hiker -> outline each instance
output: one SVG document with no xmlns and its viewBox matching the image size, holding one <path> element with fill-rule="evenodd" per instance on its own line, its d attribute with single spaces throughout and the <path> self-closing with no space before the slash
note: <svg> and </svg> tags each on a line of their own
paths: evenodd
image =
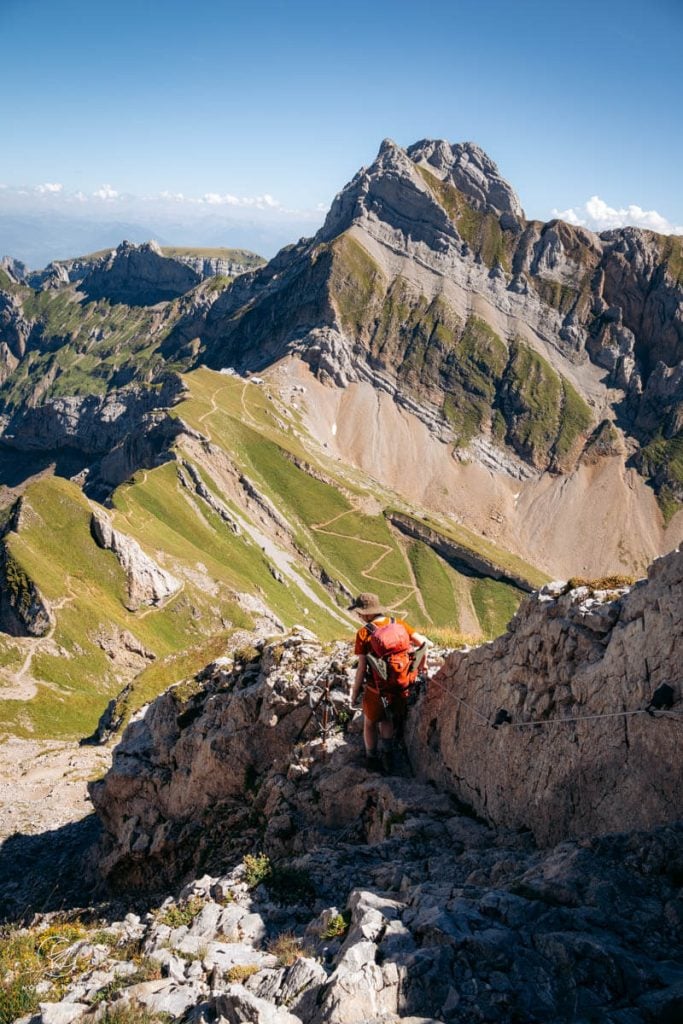
<svg viewBox="0 0 683 1024">
<path fill-rule="evenodd" d="M 365 624 L 356 632 L 355 653 L 359 659 L 351 694 L 351 704 L 356 704 L 363 686 L 364 738 L 367 768 L 375 770 L 380 769 L 389 774 L 393 767 L 394 736 L 402 727 L 406 712 L 408 689 L 420 670 L 426 667 L 426 654 L 429 641 L 401 619 L 395 619 L 385 614 L 377 595 L 370 593 L 360 593 L 348 610 L 357 612 Z"/>
</svg>

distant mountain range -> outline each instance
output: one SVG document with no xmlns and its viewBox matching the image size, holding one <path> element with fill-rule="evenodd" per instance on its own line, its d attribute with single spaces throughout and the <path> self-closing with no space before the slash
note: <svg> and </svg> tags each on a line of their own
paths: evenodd
<svg viewBox="0 0 683 1024">
<path fill-rule="evenodd" d="M 186 293 L 187 301 L 154 317 L 165 335 L 153 348 L 155 371 L 198 364 L 256 371 L 292 352 L 309 364 L 318 378 L 340 386 L 366 381 L 421 418 L 438 437 L 451 438 L 462 456 L 523 476 L 528 471 L 570 472 L 582 460 L 624 455 L 655 488 L 667 520 L 683 499 L 682 447 L 683 403 L 683 240 L 628 227 L 598 235 L 562 222 L 527 221 L 515 192 L 500 176 L 494 163 L 475 145 L 426 140 L 405 150 L 386 140 L 372 166 L 361 170 L 336 198 L 317 236 L 286 247 L 260 271 L 238 277 L 230 287 L 190 292 L 199 279 L 178 271 L 169 291 L 152 286 L 173 268 L 154 254 L 123 249 L 80 279 L 81 294 L 86 298 L 132 303 L 138 308 Z M 43 283 L 40 299 L 15 294 L 5 308 L 5 336 L 24 334 L 27 363 L 60 363 L 61 357 L 45 336 L 62 331 Z M 117 349 L 115 375 L 101 361 L 98 372 L 108 386 L 149 376 L 150 368 L 136 344 L 131 351 Z M 4 406 L 15 408 L 12 340 L 6 342 Z M 30 404 L 55 393 L 48 367 Z M 68 394 L 62 366 L 56 391 Z M 25 379 L 26 363 L 15 369 Z"/>
</svg>

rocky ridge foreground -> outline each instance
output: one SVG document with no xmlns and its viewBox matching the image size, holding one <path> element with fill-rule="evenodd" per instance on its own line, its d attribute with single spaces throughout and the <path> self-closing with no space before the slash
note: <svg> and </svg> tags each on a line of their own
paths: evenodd
<svg viewBox="0 0 683 1024">
<path fill-rule="evenodd" d="M 270 861 L 262 855 L 201 876 L 150 911 L 140 909 L 93 926 L 60 952 L 60 964 L 71 968 L 71 980 L 58 995 L 44 983 L 36 1015 L 23 1017 L 19 1024 L 57 1024 L 108 1020 L 141 1007 L 151 1024 L 168 1020 L 238 1024 L 357 1024 L 511 1022 L 530 1024 L 674 1024 L 683 1005 L 683 964 L 675 953 L 682 935 L 680 826 L 564 845 L 540 855 L 524 834 L 496 833 L 436 797 L 432 789 L 397 779 L 364 779 L 368 803 L 375 800 L 379 839 L 369 844 L 334 832 L 306 854 L 286 861 Z"/>
<path fill-rule="evenodd" d="M 324 744 L 311 705 L 327 677 L 339 722 L 347 720 L 351 669 L 345 644 L 324 652 L 313 636 L 301 630 L 210 665 L 195 681 L 171 688 L 129 724 L 106 778 L 91 785 L 91 796 L 106 830 L 99 866 L 118 890 L 161 888 L 186 880 L 178 898 L 166 900 L 160 911 L 114 923 L 114 934 L 134 940 L 158 967 L 145 978 L 129 964 L 116 966 L 111 953 L 86 948 L 97 967 L 74 982 L 62 1003 L 42 1009 L 44 1024 L 76 1019 L 95 1003 L 114 998 L 190 1019 L 314 1024 L 423 1018 L 447 1021 L 603 1022 L 614 1024 L 673 1021 L 683 1005 L 683 965 L 675 952 L 683 934 L 680 798 L 680 760 L 675 757 L 680 722 L 657 713 L 657 759 L 637 734 L 622 748 L 608 731 L 590 740 L 579 726 L 574 733 L 576 759 L 600 766 L 608 756 L 622 759 L 620 784 L 608 796 L 612 806 L 602 827 L 613 827 L 618 806 L 624 831 L 538 849 L 528 831 L 487 826 L 456 798 L 476 765 L 427 782 L 440 748 L 449 732 L 448 706 L 440 708 L 445 727 L 435 733 L 434 701 L 455 660 L 476 666 L 493 644 L 450 658 L 411 711 L 406 762 L 389 778 L 368 774 L 362 765 L 358 720 L 328 735 Z M 572 672 L 572 654 L 614 666 L 620 643 L 625 673 L 615 686 L 626 704 L 633 654 L 633 623 L 642 618 L 656 643 L 671 608 L 666 589 L 680 602 L 680 552 L 656 564 L 648 581 L 605 603 L 581 590 L 529 599 L 506 642 L 539 655 L 533 674 L 518 661 L 538 718 L 550 710 L 545 672 L 562 674 L 539 653 L 565 633 L 565 670 Z M 495 796 L 534 803 L 541 737 L 499 766 Z M 653 790 L 671 786 L 672 798 L 654 830 L 631 830 L 648 796 L 644 767 Z M 569 789 L 573 806 L 599 831 L 599 778 L 591 775 Z M 543 807 L 548 837 L 576 826 L 560 802 Z M 487 748 L 507 741 L 488 727 L 467 759 L 485 759 Z M 499 799 L 489 799 L 482 810 L 493 821 L 506 813 Z M 287 933 L 292 962 L 287 965 L 276 938 Z M 598 635 L 613 635 L 598 659 Z M 502 688 L 514 685 L 503 666 Z"/>
<path fill-rule="evenodd" d="M 683 550 L 655 561 L 647 580 L 617 593 L 555 584 L 525 599 L 505 635 L 478 648 L 451 653 L 419 698 L 407 722 L 406 747 L 414 776 L 472 807 L 494 826 L 531 829 L 541 843 L 674 821 L 683 816 L 683 765 L 680 758 L 680 687 Z M 365 794 L 349 764 L 330 774 L 322 770 L 313 788 L 309 774 L 315 767 L 299 745 L 316 731 L 316 720 L 307 700 L 307 687 L 326 678 L 334 701 L 346 717 L 351 668 L 348 646 L 338 643 L 326 660 L 312 635 L 266 643 L 211 666 L 193 683 L 171 688 L 134 719 L 116 750 L 111 771 L 91 788 L 91 797 L 109 836 L 101 864 L 106 875 L 125 884 L 143 884 L 151 876 L 172 881 L 198 866 L 219 833 L 229 839 L 250 815 L 243 796 L 246 778 L 262 793 L 268 778 L 271 788 L 265 806 L 265 838 L 271 851 L 302 854 L 321 828 L 353 827 L 367 810 Z M 670 684 L 677 710 L 648 715 L 645 710 L 659 685 Z M 500 708 L 510 713 L 511 723 L 491 729 Z"/>
</svg>

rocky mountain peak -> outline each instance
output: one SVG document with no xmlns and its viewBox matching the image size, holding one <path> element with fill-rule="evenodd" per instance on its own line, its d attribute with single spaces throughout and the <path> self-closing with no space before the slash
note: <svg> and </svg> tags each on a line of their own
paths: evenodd
<svg viewBox="0 0 683 1024">
<path fill-rule="evenodd" d="M 326 241 L 369 217 L 384 221 L 394 228 L 405 229 L 414 237 L 417 223 L 427 223 L 430 245 L 442 232 L 451 235 L 448 217 L 444 217 L 429 188 L 429 175 L 458 190 L 463 202 L 478 212 L 508 219 L 502 226 L 518 230 L 519 222 L 525 219 L 520 201 L 513 189 L 500 174 L 496 165 L 480 147 L 470 142 L 452 144 L 445 140 L 423 140 L 405 149 L 387 137 L 381 144 L 376 158 L 370 166 L 362 169 L 336 197 L 318 239 Z"/>
<path fill-rule="evenodd" d="M 516 193 L 500 174 L 497 166 L 477 144 L 470 142 L 452 144 L 445 140 L 426 140 L 416 143 L 407 149 L 407 154 L 414 163 L 425 166 L 443 180 L 450 182 L 462 192 L 475 208 L 488 212 L 509 213 L 519 220 L 524 219 L 524 212 Z"/>
<path fill-rule="evenodd" d="M 387 137 L 382 142 L 378 151 L 378 158 L 386 153 L 389 153 L 400 149 L 397 143 L 391 138 Z"/>
<path fill-rule="evenodd" d="M 444 232 L 449 235 L 453 233 L 446 214 L 434 199 L 412 159 L 405 150 L 390 139 L 385 139 L 380 146 L 376 159 L 369 167 L 361 169 L 335 198 L 322 228 L 315 241 L 327 241 L 341 234 L 355 224 L 367 225 L 369 221 L 379 222 L 414 238 L 418 225 L 430 245 Z"/>
</svg>

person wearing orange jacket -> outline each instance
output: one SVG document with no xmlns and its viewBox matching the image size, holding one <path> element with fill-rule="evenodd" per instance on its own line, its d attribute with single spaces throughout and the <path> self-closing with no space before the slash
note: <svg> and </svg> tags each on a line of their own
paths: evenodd
<svg viewBox="0 0 683 1024">
<path fill-rule="evenodd" d="M 378 595 L 362 592 L 348 609 L 358 614 L 364 624 L 356 633 L 355 650 L 358 660 L 351 696 L 351 703 L 355 705 L 363 688 L 364 741 L 367 767 L 372 770 L 380 769 L 389 774 L 393 766 L 393 752 L 396 727 L 405 718 L 409 685 L 417 675 L 417 652 L 422 651 L 419 661 L 424 668 L 424 659 L 429 641 L 405 621 L 388 616 L 380 604 Z M 404 651 L 395 656 L 390 655 L 385 659 L 378 657 L 378 643 L 373 641 L 373 635 L 379 638 L 388 626 L 392 626 L 391 637 Z"/>
</svg>

